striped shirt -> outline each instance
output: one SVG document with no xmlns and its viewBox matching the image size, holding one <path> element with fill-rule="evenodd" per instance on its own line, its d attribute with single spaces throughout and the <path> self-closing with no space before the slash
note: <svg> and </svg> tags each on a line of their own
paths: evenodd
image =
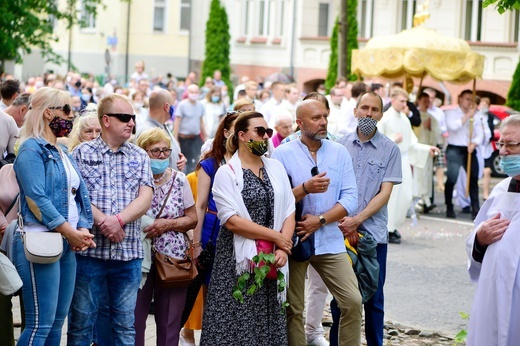
<svg viewBox="0 0 520 346">
<path fill-rule="evenodd" d="M 82 144 L 74 150 L 73 156 L 77 163 L 90 195 L 91 203 L 107 216 L 119 213 L 138 197 L 140 186 L 147 186 L 154 187 L 149 158 L 146 152 L 137 146 L 128 142 L 123 143 L 117 151 L 113 152 L 100 137 L 96 139 Z M 79 253 L 87 256 L 107 260 L 118 260 L 127 261 L 143 257 L 143 250 L 140 238 L 140 218 L 124 226 L 125 237 L 121 243 L 113 243 L 107 238 L 94 226 L 92 231 L 97 248 L 91 248 Z"/>
</svg>

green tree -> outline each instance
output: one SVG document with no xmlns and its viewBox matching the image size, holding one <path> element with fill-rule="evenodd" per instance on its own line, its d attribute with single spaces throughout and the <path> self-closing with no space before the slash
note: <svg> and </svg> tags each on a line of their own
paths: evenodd
<svg viewBox="0 0 520 346">
<path fill-rule="evenodd" d="M 81 25 L 83 21 L 80 11 L 79 1 L 83 2 L 83 12 L 96 15 L 97 6 L 102 4 L 102 0 L 67 0 L 65 10 L 58 7 L 58 0 L 0 0 L 0 31 L 4 33 L 0 35 L 0 72 L 4 71 L 5 61 L 12 60 L 20 63 L 25 55 L 31 53 L 33 49 L 38 49 L 43 57 L 48 61 L 53 61 L 59 63 L 63 62 L 63 58 L 52 50 L 52 43 L 60 39 L 54 32 L 54 27 L 57 22 L 62 20 L 66 22 L 69 30 L 75 25 Z"/>
<path fill-rule="evenodd" d="M 353 81 L 357 79 L 357 75 L 350 75 L 351 67 L 352 50 L 358 48 L 358 43 L 357 38 L 358 34 L 357 11 L 357 0 L 341 0 L 343 1 L 347 1 L 347 21 L 348 25 L 347 46 L 347 79 Z M 335 82 L 338 76 L 338 57 L 339 59 L 338 44 L 339 18 L 337 16 L 334 26 L 330 42 L 331 50 L 329 61 L 328 71 L 325 83 L 328 92 L 335 84 Z"/>
<path fill-rule="evenodd" d="M 520 10 L 520 1 L 516 0 L 484 0 L 483 5 L 484 8 L 495 3 L 497 11 L 502 15 L 505 11 L 513 9 Z"/>
<path fill-rule="evenodd" d="M 334 87 L 337 76 L 338 68 L 338 35 L 339 19 L 337 16 L 336 19 L 333 30 L 330 42 L 331 51 L 329 59 L 329 63 L 325 86 L 328 93 L 332 87 Z"/>
<path fill-rule="evenodd" d="M 229 43 L 230 39 L 228 17 L 225 8 L 221 5 L 219 0 L 212 0 L 210 7 L 209 17 L 206 23 L 206 27 L 205 56 L 202 68 L 200 85 L 204 84 L 204 79 L 209 76 L 213 76 L 214 70 L 220 70 L 222 74 L 222 79 L 231 90 L 232 85 L 230 79 L 231 70 L 230 65 L 230 45 Z"/>
<path fill-rule="evenodd" d="M 358 43 L 357 39 L 358 35 L 357 9 L 358 0 L 348 0 L 348 13 L 347 11 L 348 19 L 348 26 L 347 49 L 347 79 L 353 81 L 357 80 L 357 76 L 351 74 L 351 66 L 352 50 L 358 49 Z"/>
<path fill-rule="evenodd" d="M 506 104 L 516 110 L 520 110 L 520 61 L 517 65 L 508 94 Z M 520 1 L 516 0 L 485 0 L 482 7 L 486 7 L 495 3 L 497 11 L 501 14 L 508 10 L 520 10 Z"/>
</svg>

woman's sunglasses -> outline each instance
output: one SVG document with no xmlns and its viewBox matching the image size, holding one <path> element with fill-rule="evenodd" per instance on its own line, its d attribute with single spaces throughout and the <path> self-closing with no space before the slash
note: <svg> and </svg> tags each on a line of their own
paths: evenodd
<svg viewBox="0 0 520 346">
<path fill-rule="evenodd" d="M 56 110 L 62 110 L 65 114 L 66 115 L 70 115 L 71 111 L 71 108 L 69 104 L 65 104 L 64 106 L 53 107 L 49 107 L 49 109 Z"/>
<path fill-rule="evenodd" d="M 134 114 L 116 113 L 107 113 L 106 115 L 111 117 L 115 117 L 120 121 L 126 123 L 127 123 L 131 120 L 133 120 L 135 124 L 136 115 Z"/>
<path fill-rule="evenodd" d="M 271 138 L 273 134 L 273 129 L 269 128 L 266 128 L 259 126 L 253 128 L 256 133 L 261 137 L 265 137 L 264 136 L 267 132 L 268 137 Z"/>
</svg>

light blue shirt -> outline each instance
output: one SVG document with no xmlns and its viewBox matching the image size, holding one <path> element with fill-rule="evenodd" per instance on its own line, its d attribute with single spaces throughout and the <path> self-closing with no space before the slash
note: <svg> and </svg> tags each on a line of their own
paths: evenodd
<svg viewBox="0 0 520 346">
<path fill-rule="evenodd" d="M 362 143 L 359 139 L 357 131 L 352 132 L 341 138 L 338 142 L 344 145 L 352 156 L 354 169 L 358 188 L 358 209 L 350 216 L 355 216 L 365 209 L 369 203 L 380 191 L 383 182 L 390 182 L 394 184 L 400 184 L 402 181 L 402 173 L 401 156 L 400 151 L 394 142 L 377 130 L 374 136 L 369 140 Z M 388 243 L 388 231 L 387 227 L 388 219 L 388 212 L 386 203 L 381 209 L 362 223 L 358 228 L 370 233 L 378 243 Z"/>
<path fill-rule="evenodd" d="M 317 153 L 317 165 L 319 172 L 326 172 L 326 177 L 330 178 L 330 184 L 326 192 L 306 195 L 302 200 L 303 210 L 302 215 L 310 214 L 318 216 L 327 212 L 339 203 L 350 215 L 356 211 L 358 202 L 357 198 L 358 194 L 351 156 L 343 145 L 327 140 L 321 140 L 322 144 Z M 307 147 L 298 139 L 279 146 L 273 153 L 272 158 L 279 160 L 284 166 L 291 179 L 293 187 L 298 186 L 311 178 L 311 169 L 316 165 Z M 339 229 L 337 222 L 331 222 L 322 227 L 315 232 L 315 255 L 346 253 L 343 235 Z"/>
</svg>

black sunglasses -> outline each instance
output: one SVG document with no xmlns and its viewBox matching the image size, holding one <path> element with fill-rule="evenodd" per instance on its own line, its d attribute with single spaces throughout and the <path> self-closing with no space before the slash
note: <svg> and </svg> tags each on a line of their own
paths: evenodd
<svg viewBox="0 0 520 346">
<path fill-rule="evenodd" d="M 127 123 L 131 120 L 133 120 L 135 124 L 136 115 L 134 114 L 116 113 L 107 113 L 106 115 L 111 117 L 115 117 L 120 121 L 126 123 Z"/>
<path fill-rule="evenodd" d="M 317 166 L 314 166 L 311 170 L 311 174 L 313 177 L 319 174 L 319 171 Z"/>
<path fill-rule="evenodd" d="M 269 128 L 266 128 L 259 126 L 253 128 L 256 133 L 261 137 L 265 137 L 264 136 L 267 132 L 268 137 L 271 138 L 273 134 L 273 129 Z"/>
<path fill-rule="evenodd" d="M 49 107 L 49 109 L 56 110 L 62 110 L 66 115 L 70 115 L 71 111 L 71 108 L 69 104 L 65 104 L 64 106 L 53 107 Z"/>
</svg>

